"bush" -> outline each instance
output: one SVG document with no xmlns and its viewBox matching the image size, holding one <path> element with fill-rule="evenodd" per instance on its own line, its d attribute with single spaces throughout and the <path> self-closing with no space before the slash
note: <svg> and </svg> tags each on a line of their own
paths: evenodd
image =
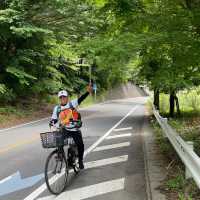
<svg viewBox="0 0 200 200">
<path fill-rule="evenodd" d="M 13 91 L 12 89 L 4 88 L 4 91 L 1 93 L 0 91 L 0 101 L 2 104 L 6 104 L 12 102 L 16 99 L 16 95 Z"/>
</svg>

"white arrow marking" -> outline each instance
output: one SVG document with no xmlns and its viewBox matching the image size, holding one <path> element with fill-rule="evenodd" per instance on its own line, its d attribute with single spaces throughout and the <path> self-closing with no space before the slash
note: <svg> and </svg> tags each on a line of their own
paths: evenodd
<svg viewBox="0 0 200 200">
<path fill-rule="evenodd" d="M 101 146 L 97 147 L 93 150 L 94 152 L 107 150 L 119 148 L 130 146 L 130 142 L 123 142 L 125 143 L 121 143 L 109 145 Z"/>
<path fill-rule="evenodd" d="M 0 185 L 5 182 L 9 180 L 14 176 L 12 175 L 10 176 L 9 176 L 0 181 Z"/>
<path fill-rule="evenodd" d="M 52 199 L 59 200 L 81 200 L 93 197 L 100 195 L 106 194 L 112 192 L 113 192 L 125 189 L 124 188 L 125 179 L 124 178 L 118 179 L 104 182 L 88 186 L 76 189 L 69 191 L 67 191 L 63 193 L 57 197 L 51 196 L 38 199 L 39 200 L 54 200 Z"/>
<path fill-rule="evenodd" d="M 116 132 L 123 131 L 130 130 L 134 129 L 131 127 L 128 127 L 124 128 L 115 129 L 112 131 Z"/>
<path fill-rule="evenodd" d="M 125 137 L 129 137 L 133 134 L 130 133 L 126 133 L 128 134 L 124 134 L 112 135 L 107 137 L 106 140 L 120 138 Z"/>
<path fill-rule="evenodd" d="M 7 194 L 24 189 L 30 187 L 34 185 L 41 180 L 44 176 L 43 174 L 38 175 L 31 177 L 27 177 L 29 178 L 22 179 L 20 174 L 21 173 L 17 172 L 16 173 L 0 181 L 0 196 Z"/>
</svg>

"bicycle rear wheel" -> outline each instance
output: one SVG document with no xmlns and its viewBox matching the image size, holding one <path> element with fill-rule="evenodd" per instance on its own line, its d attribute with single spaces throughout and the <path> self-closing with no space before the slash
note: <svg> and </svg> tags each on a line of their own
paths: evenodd
<svg viewBox="0 0 200 200">
<path fill-rule="evenodd" d="M 57 195 L 64 191 L 67 185 L 68 175 L 69 175 L 68 164 L 66 160 L 65 154 L 63 149 L 55 150 L 48 156 L 48 157 L 46 161 L 45 168 L 45 179 L 48 190 L 53 194 Z"/>
</svg>

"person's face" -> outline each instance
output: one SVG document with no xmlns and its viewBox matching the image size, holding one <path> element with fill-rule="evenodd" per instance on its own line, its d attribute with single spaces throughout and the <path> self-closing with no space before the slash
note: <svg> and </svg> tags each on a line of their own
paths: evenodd
<svg viewBox="0 0 200 200">
<path fill-rule="evenodd" d="M 64 96 L 62 96 L 61 95 L 60 100 L 61 105 L 64 105 L 68 103 L 68 97 Z"/>
</svg>

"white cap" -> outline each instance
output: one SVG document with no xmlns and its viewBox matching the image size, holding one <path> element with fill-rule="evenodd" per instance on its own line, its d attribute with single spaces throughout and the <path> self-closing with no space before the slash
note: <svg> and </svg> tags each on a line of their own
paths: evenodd
<svg viewBox="0 0 200 200">
<path fill-rule="evenodd" d="M 68 92 L 65 90 L 63 90 L 59 92 L 58 95 L 59 99 L 62 95 L 63 96 L 67 97 L 68 96 Z"/>
</svg>

